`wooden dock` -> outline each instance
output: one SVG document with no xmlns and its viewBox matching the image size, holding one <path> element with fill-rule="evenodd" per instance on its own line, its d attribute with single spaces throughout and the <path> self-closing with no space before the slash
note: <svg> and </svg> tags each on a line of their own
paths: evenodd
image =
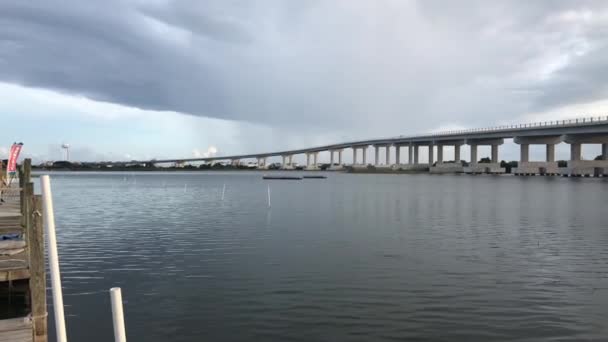
<svg viewBox="0 0 608 342">
<path fill-rule="evenodd" d="M 36 342 L 47 341 L 46 277 L 45 272 L 44 234 L 42 210 L 42 201 L 40 195 L 34 195 L 34 187 L 31 181 L 31 160 L 26 159 L 19 169 L 19 184 L 10 188 L 1 188 L 4 201 L 0 206 L 0 342 Z"/>
</svg>

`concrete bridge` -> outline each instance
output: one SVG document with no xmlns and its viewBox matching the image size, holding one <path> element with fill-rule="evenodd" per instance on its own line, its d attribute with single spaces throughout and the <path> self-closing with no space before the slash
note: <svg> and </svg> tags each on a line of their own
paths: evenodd
<svg viewBox="0 0 608 342">
<path fill-rule="evenodd" d="M 267 159 L 273 157 L 282 157 L 282 169 L 294 169 L 293 156 L 300 154 L 306 154 L 306 169 L 313 170 L 319 169 L 318 153 L 323 152 L 330 152 L 330 169 L 338 170 L 348 165 L 357 168 L 366 167 L 371 164 L 377 167 L 389 167 L 395 170 L 428 171 L 432 173 L 505 173 L 499 162 L 499 150 L 505 139 L 511 139 L 520 146 L 520 159 L 517 168 L 512 172 L 519 175 L 548 174 L 559 174 L 567 176 L 596 175 L 608 175 L 608 116 L 554 121 L 443 132 L 439 133 L 355 141 L 293 150 L 228 156 L 218 156 L 203 158 L 190 158 L 106 163 L 108 164 L 143 163 L 147 164 L 228 161 L 237 166 L 244 159 L 257 159 L 257 168 L 268 168 Z M 602 160 L 581 160 L 581 148 L 582 144 L 600 144 L 602 148 Z M 559 167 L 555 159 L 555 144 L 565 143 L 570 145 L 570 157 L 566 167 Z M 534 162 L 529 161 L 529 145 L 544 145 L 546 149 L 546 161 Z M 478 146 L 491 146 L 491 157 L 489 161 L 481 162 L 477 158 Z M 446 145 L 454 148 L 455 161 L 445 162 L 442 154 Z M 428 147 L 428 163 L 419 163 L 419 149 L 422 145 Z M 465 144 L 470 146 L 470 155 L 467 162 L 461 159 L 460 148 Z M 345 149 L 351 149 L 353 164 L 345 165 L 342 158 Z M 370 146 L 374 148 L 374 160 L 367 162 L 365 153 Z M 385 154 L 385 166 L 379 166 L 381 151 Z M 407 155 L 401 154 L 404 149 Z"/>
</svg>

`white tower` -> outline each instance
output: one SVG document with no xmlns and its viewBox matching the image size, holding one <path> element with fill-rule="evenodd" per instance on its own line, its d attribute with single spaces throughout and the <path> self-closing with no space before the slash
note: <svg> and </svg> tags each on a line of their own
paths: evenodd
<svg viewBox="0 0 608 342">
<path fill-rule="evenodd" d="M 68 161 L 69 161 L 69 148 L 70 148 L 69 144 L 62 144 L 61 147 L 65 152 L 65 160 Z"/>
</svg>

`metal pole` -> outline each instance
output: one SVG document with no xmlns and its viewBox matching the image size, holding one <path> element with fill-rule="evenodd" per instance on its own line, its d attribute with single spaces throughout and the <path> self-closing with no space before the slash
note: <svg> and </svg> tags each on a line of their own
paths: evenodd
<svg viewBox="0 0 608 342">
<path fill-rule="evenodd" d="M 46 223 L 47 235 L 49 266 L 51 277 L 52 293 L 53 297 L 57 342 L 67 342 L 63 301 L 57 247 L 54 214 L 49 175 L 44 175 L 40 177 L 43 202 L 44 223 Z"/>
<path fill-rule="evenodd" d="M 126 338 L 122 300 L 121 288 L 115 287 L 110 289 L 112 311 L 113 319 L 113 323 L 115 342 L 126 342 Z"/>
<path fill-rule="evenodd" d="M 224 182 L 222 193 L 221 199 L 223 202 L 225 193 L 226 186 Z"/>
</svg>

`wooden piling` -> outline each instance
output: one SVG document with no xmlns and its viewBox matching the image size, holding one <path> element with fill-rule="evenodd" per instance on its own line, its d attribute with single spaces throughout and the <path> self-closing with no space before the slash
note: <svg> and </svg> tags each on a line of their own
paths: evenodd
<svg viewBox="0 0 608 342">
<path fill-rule="evenodd" d="M 31 309 L 32 321 L 34 330 L 33 337 L 34 342 L 47 342 L 47 322 L 46 299 L 46 281 L 44 251 L 44 233 L 42 208 L 42 199 L 40 195 L 36 195 L 32 197 L 32 210 L 30 223 L 28 231 L 28 240 L 30 264 L 30 281 Z"/>
</svg>

